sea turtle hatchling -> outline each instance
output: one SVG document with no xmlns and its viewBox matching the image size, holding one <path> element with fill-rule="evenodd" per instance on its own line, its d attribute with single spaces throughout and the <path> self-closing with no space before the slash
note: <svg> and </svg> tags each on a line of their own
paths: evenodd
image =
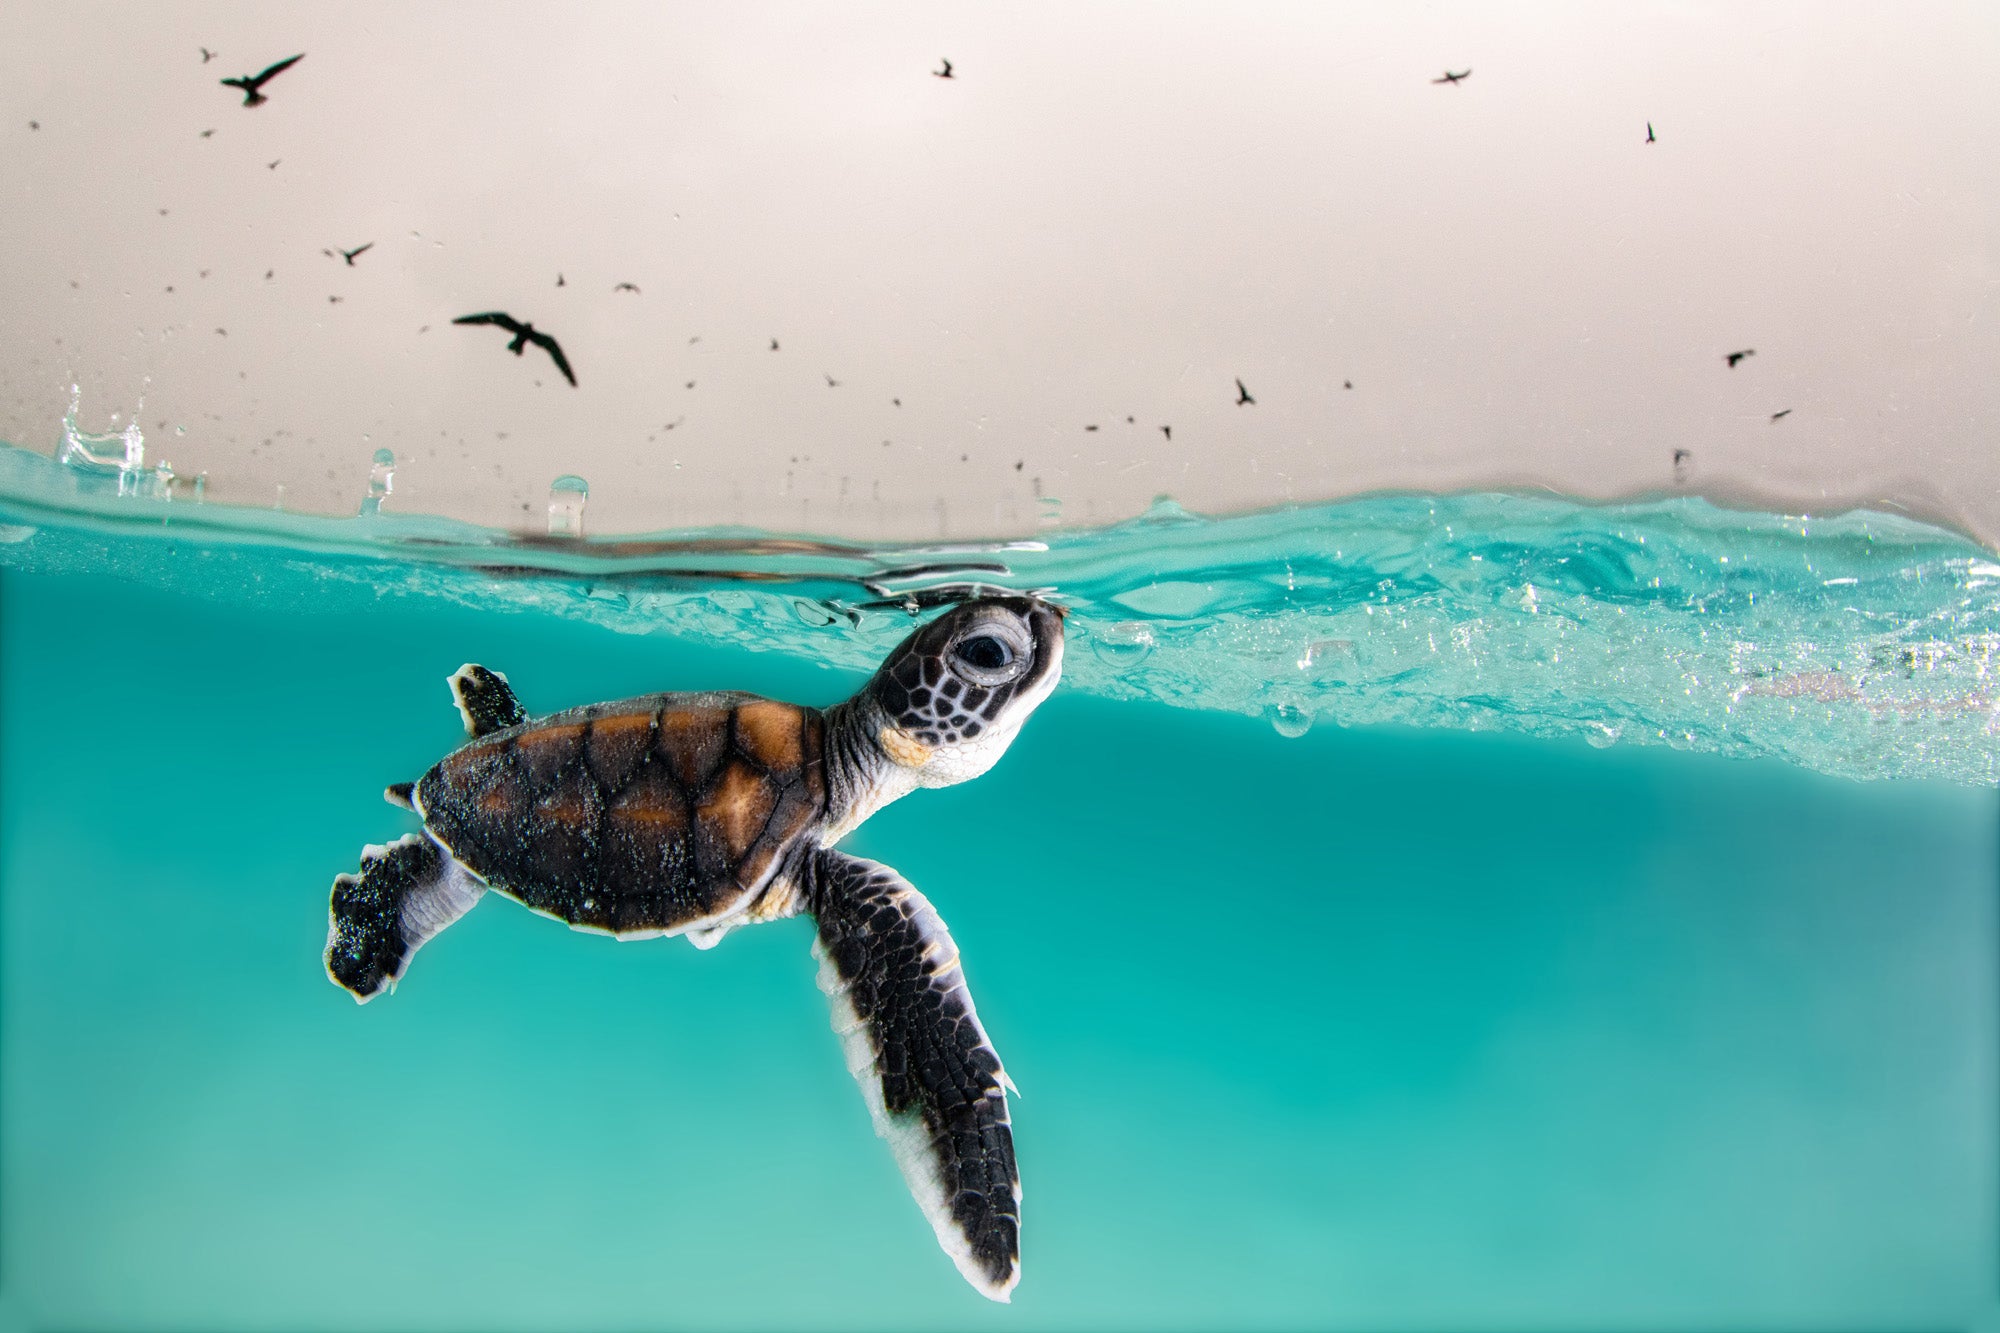
<svg viewBox="0 0 2000 1333">
<path fill-rule="evenodd" d="M 422 816 L 423 831 L 363 851 L 360 873 L 335 879 L 325 960 L 330 978 L 364 1002 L 397 983 L 417 949 L 469 910 L 490 887 L 572 927 L 627 938 L 683 935 L 705 950 L 736 926 L 808 913 L 818 924 L 814 952 L 851 1070 L 919 1205 L 962 1274 L 986 1296 L 1005 1302 L 1019 1278 L 1019 1186 L 1005 1093 L 1013 1088 L 979 1022 L 950 934 L 930 903 L 894 870 L 835 850 L 835 844 L 881 806 L 917 788 L 951 785 L 984 774 L 1059 680 L 1063 610 L 1027 597 L 994 597 L 962 604 L 913 632 L 854 697 L 823 711 L 735 692 L 659 693 L 529 719 L 502 675 L 467 664 L 450 681 L 471 738 L 412 784 L 392 786 L 385 795 Z"/>
</svg>

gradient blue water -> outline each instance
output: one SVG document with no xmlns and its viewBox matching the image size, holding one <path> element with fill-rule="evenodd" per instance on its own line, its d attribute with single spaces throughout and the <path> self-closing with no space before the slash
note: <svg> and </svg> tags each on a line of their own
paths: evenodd
<svg viewBox="0 0 2000 1333">
<path fill-rule="evenodd" d="M 409 827 L 378 791 L 418 773 L 461 735 L 442 680 L 466 659 L 506 670 L 535 710 L 660 688 L 738 687 L 818 703 L 846 694 L 859 675 L 690 633 L 623 633 L 556 608 L 474 610 L 456 596 L 354 596 L 351 578 L 299 583 L 303 555 L 181 551 L 230 569 L 245 591 L 195 596 L 165 580 L 0 568 L 0 1324 L 35 1329 L 1262 1328 L 1960 1328 L 2000 1319 L 1996 1027 L 2000 798 L 1990 786 L 1840 780 L 1768 760 L 1440 731 L 1322 727 L 1290 740 L 1255 718 L 1059 692 L 987 778 L 883 811 L 849 845 L 901 867 L 951 922 L 988 1026 L 1025 1094 L 1014 1108 L 1025 1183 L 1025 1274 L 1012 1308 L 978 1299 L 935 1248 L 841 1064 L 798 920 L 736 933 L 712 952 L 580 935 L 494 899 L 427 948 L 396 995 L 358 1009 L 320 971 L 327 886 L 361 848 Z"/>
</svg>

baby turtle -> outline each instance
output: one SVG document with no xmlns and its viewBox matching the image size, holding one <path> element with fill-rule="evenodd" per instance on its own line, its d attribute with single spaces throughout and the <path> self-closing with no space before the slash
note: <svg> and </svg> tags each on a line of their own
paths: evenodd
<svg viewBox="0 0 2000 1333">
<path fill-rule="evenodd" d="M 919 787 L 944 787 L 984 774 L 1059 680 L 1063 609 L 1027 597 L 995 597 L 964 603 L 913 632 L 854 697 L 823 711 L 735 692 L 653 694 L 529 719 L 502 675 L 470 664 L 449 680 L 471 739 L 414 782 L 391 787 L 385 795 L 423 817 L 423 831 L 363 851 L 360 873 L 335 878 L 325 965 L 332 979 L 364 1002 L 394 986 L 419 947 L 471 909 L 489 887 L 575 928 L 630 938 L 684 935 L 705 950 L 737 926 L 807 913 L 816 920 L 820 985 L 878 1131 L 889 1143 L 917 1202 L 960 1271 L 983 1295 L 1006 1302 L 1019 1277 L 1019 1188 L 1006 1095 L 1013 1088 L 977 1017 L 950 934 L 929 902 L 893 869 L 837 851 L 833 845 L 880 807 Z"/>
</svg>

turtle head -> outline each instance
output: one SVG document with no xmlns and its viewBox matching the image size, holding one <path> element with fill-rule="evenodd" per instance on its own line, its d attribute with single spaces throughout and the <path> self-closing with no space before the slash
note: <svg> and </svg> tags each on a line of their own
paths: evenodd
<svg viewBox="0 0 2000 1333">
<path fill-rule="evenodd" d="M 1059 679 L 1063 646 L 1063 609 L 1029 597 L 995 597 L 962 603 L 916 631 L 892 652 L 862 693 L 880 709 L 877 744 L 893 762 L 914 773 L 919 786 L 944 787 L 981 775 L 999 759 L 1028 715 L 1050 694 Z"/>
</svg>

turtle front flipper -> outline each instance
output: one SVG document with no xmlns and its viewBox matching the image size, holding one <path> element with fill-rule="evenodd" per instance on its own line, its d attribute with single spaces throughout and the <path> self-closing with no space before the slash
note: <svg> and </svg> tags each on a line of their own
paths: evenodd
<svg viewBox="0 0 2000 1333">
<path fill-rule="evenodd" d="M 386 846 L 372 845 L 363 849 L 361 875 L 337 875 L 330 899 L 330 924 L 324 962 L 330 978 L 364 1003 L 396 983 L 418 948 L 473 907 L 488 887 L 427 834 L 411 834 Z"/>
<path fill-rule="evenodd" d="M 449 678 L 455 701 L 465 723 L 469 738 L 475 738 L 527 721 L 527 715 L 504 676 L 477 664 L 467 663 Z"/>
<path fill-rule="evenodd" d="M 981 1026 L 960 969 L 957 947 L 931 904 L 893 869 L 823 847 L 811 856 L 809 903 L 818 925 L 819 984 L 833 1002 L 834 1022 L 879 1134 L 887 1139 L 917 1202 L 959 1270 L 982 1294 L 1006 1302 L 1019 1277 L 1019 1185 L 1006 1096 L 1012 1086 Z"/>
</svg>

